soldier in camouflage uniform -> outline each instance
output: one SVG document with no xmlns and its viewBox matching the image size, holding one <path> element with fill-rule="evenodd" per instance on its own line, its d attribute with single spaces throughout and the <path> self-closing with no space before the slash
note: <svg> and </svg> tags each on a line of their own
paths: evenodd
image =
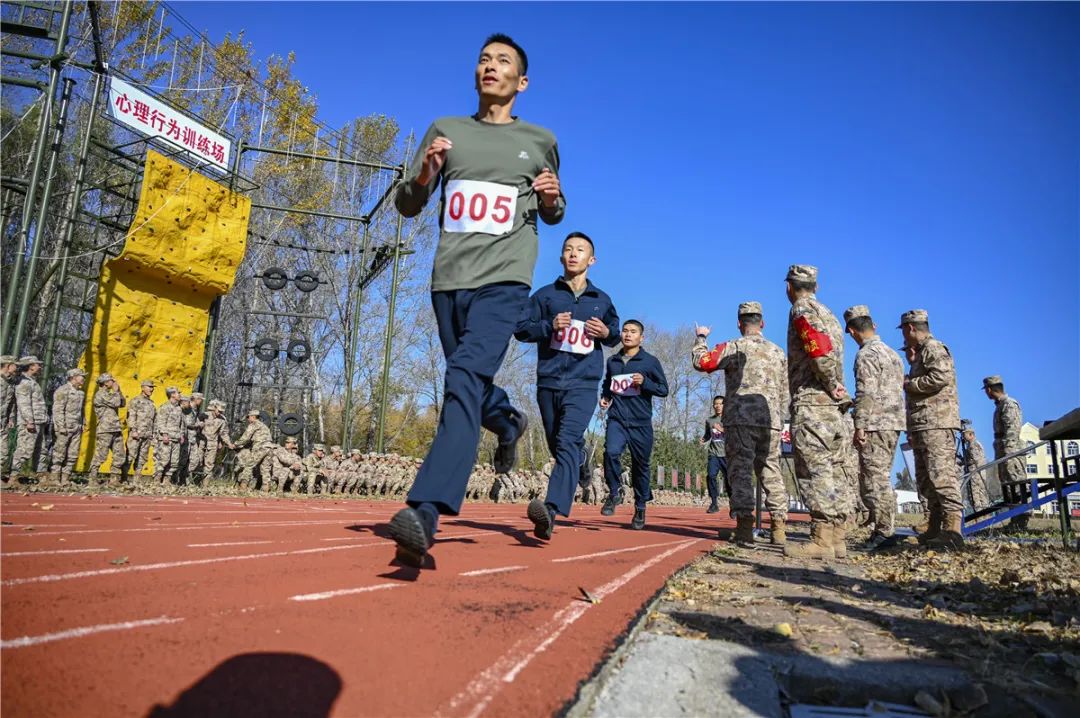
<svg viewBox="0 0 1080 718">
<path fill-rule="evenodd" d="M 182 447 L 185 440 L 183 423 L 184 418 L 180 404 L 181 394 L 177 387 L 171 386 L 166 388 L 167 400 L 157 408 L 154 424 L 154 432 L 157 442 L 154 449 L 155 470 L 154 478 L 161 485 L 171 483 L 179 468 Z"/>
<path fill-rule="evenodd" d="M 973 509 L 977 511 L 990 506 L 990 500 L 984 474 L 984 472 L 976 470 L 987 463 L 985 452 L 981 443 L 977 440 L 971 421 L 967 419 L 961 419 L 962 450 L 962 470 L 968 477 L 969 491 Z"/>
<path fill-rule="evenodd" d="M 188 450 L 187 471 L 193 482 L 201 482 L 203 477 L 202 468 L 204 463 L 205 443 L 202 430 L 204 426 L 207 416 L 202 409 L 204 398 L 203 394 L 196 392 L 190 396 L 189 410 L 185 415 L 186 445 Z"/>
<path fill-rule="evenodd" d="M 22 472 L 27 461 L 31 463 L 30 471 L 35 472 L 38 451 L 40 451 L 48 418 L 48 408 L 37 378 L 42 368 L 42 362 L 34 356 L 25 356 L 19 360 L 18 365 L 21 370 L 18 381 L 15 386 L 16 418 L 17 429 L 16 444 L 12 465 L 13 472 Z"/>
<path fill-rule="evenodd" d="M 304 482 L 308 488 L 309 494 L 314 494 L 321 490 L 326 479 L 324 464 L 326 458 L 324 445 L 320 443 L 315 443 L 312 448 L 312 453 L 303 458 L 304 473 L 305 477 Z"/>
<path fill-rule="evenodd" d="M 67 381 L 54 392 L 52 410 L 54 441 L 52 451 L 51 472 L 54 477 L 59 476 L 61 486 L 66 485 L 69 481 L 79 454 L 84 420 L 85 393 L 82 388 L 85 381 L 86 372 L 78 368 L 71 368 L 66 373 Z"/>
<path fill-rule="evenodd" d="M 190 444 L 187 427 L 191 414 L 190 396 L 186 394 L 181 394 L 180 399 L 181 421 L 183 440 L 180 445 L 179 456 L 176 473 L 176 483 L 179 485 L 186 485 L 189 471 L 190 449 Z"/>
<path fill-rule="evenodd" d="M 903 313 L 900 322 L 910 362 L 909 373 L 904 382 L 907 408 L 907 429 L 915 460 L 916 478 L 921 493 L 927 497 L 929 512 L 928 530 L 919 536 L 920 543 L 942 547 L 962 547 L 963 506 L 959 485 L 959 467 L 957 463 L 955 433 L 960 428 L 960 420 L 954 361 L 948 348 L 930 333 L 928 314 L 925 310 L 916 309 Z"/>
<path fill-rule="evenodd" d="M 362 454 L 360 450 L 355 448 L 350 451 L 349 456 L 344 459 L 339 466 L 340 486 L 340 491 L 342 494 L 355 492 L 359 481 L 360 461 Z"/>
<path fill-rule="evenodd" d="M 903 367 L 899 354 L 881 340 L 867 305 L 856 305 L 844 312 L 846 331 L 860 347 L 854 362 L 856 389 L 854 404 L 854 443 L 859 455 L 859 476 L 860 492 L 869 510 L 873 530 L 863 548 L 873 550 L 889 544 L 894 532 L 895 515 L 897 510 L 895 494 L 891 482 L 892 467 L 900 434 L 906 427 L 904 410 Z"/>
<path fill-rule="evenodd" d="M 847 516 L 843 475 L 844 455 L 843 413 L 852 403 L 843 382 L 843 334 L 838 321 L 829 309 L 816 298 L 818 270 L 811 265 L 792 265 L 786 276 L 786 293 L 792 305 L 789 317 L 787 341 L 789 384 L 792 397 L 792 438 L 797 480 L 811 517 L 811 541 L 806 544 L 790 544 L 785 547 L 785 556 L 840 559 L 846 556 L 845 523 Z"/>
<path fill-rule="evenodd" d="M 143 380 L 141 384 L 141 394 L 129 401 L 127 415 L 128 436 L 127 443 L 127 454 L 128 460 L 133 466 L 132 480 L 136 482 L 141 480 L 142 470 L 148 460 L 151 446 L 155 439 L 154 429 L 157 409 L 150 398 L 156 385 L 150 380 Z"/>
<path fill-rule="evenodd" d="M 100 467 L 112 452 L 112 478 L 109 483 L 116 483 L 118 477 L 122 480 L 126 457 L 119 411 L 126 402 L 117 382 L 111 374 L 103 373 L 96 380 L 97 388 L 92 403 L 96 418 L 95 437 L 95 452 L 90 465 L 89 484 L 98 482 Z"/>
<path fill-rule="evenodd" d="M 995 403 L 993 418 L 993 428 L 994 434 L 993 447 L 995 460 L 1023 449 L 1024 444 L 1020 436 L 1023 421 L 1021 408 L 1017 400 L 1005 393 L 1002 376 L 994 375 L 983 379 L 983 388 L 987 397 Z M 997 473 L 1000 482 L 1027 482 L 1024 456 L 1017 456 L 998 465 Z"/>
<path fill-rule="evenodd" d="M 764 326 L 761 303 L 745 302 L 738 306 L 738 325 L 742 337 L 717 345 L 710 351 L 705 343 L 711 329 L 702 325 L 696 328 L 697 336 L 692 352 L 693 367 L 701 371 L 710 372 L 720 369 L 724 371 L 726 392 L 722 417 L 725 437 L 728 477 L 731 491 L 729 513 L 737 522 L 735 542 L 743 547 L 753 547 L 753 534 L 756 481 L 760 481 L 765 491 L 765 502 L 771 517 L 771 543 L 785 545 L 788 496 L 780 471 L 780 433 L 789 401 L 788 378 L 784 351 L 761 335 Z"/>
<path fill-rule="evenodd" d="M 202 466 L 196 470 L 200 473 L 202 481 L 211 480 L 214 476 L 216 468 L 217 455 L 221 446 L 229 446 L 230 442 L 229 438 L 227 421 L 224 415 L 225 405 L 218 400 L 211 400 L 208 405 L 209 412 L 205 415 L 200 433 L 202 444 Z"/>
<path fill-rule="evenodd" d="M 327 477 L 327 484 L 326 491 L 331 494 L 336 493 L 341 481 L 339 472 L 341 468 L 341 464 L 344 459 L 342 448 L 338 445 L 332 445 L 330 448 L 330 455 L 326 457 L 323 462 L 324 469 Z"/>
<path fill-rule="evenodd" d="M 260 412 L 256 409 L 250 409 L 247 414 L 248 424 L 241 436 L 229 448 L 240 449 L 237 458 L 237 485 L 243 489 L 250 488 L 255 489 L 254 472 L 258 470 L 263 484 L 267 484 L 271 479 L 269 455 L 274 446 L 270 429 L 260 419 Z"/>
<path fill-rule="evenodd" d="M 17 368 L 16 358 L 11 355 L 2 355 L 0 359 L 0 474 L 5 482 L 9 480 L 8 463 L 10 451 L 10 438 L 11 432 L 15 427 L 15 386 L 20 377 Z"/>
<path fill-rule="evenodd" d="M 270 450 L 269 455 L 270 470 L 262 482 L 262 490 L 268 494 L 271 490 L 271 483 L 276 484 L 276 490 L 279 495 L 285 491 L 286 486 L 293 482 L 299 476 L 302 465 L 300 459 L 294 451 L 298 441 L 293 437 L 287 437 L 282 446 L 277 446 Z"/>
</svg>

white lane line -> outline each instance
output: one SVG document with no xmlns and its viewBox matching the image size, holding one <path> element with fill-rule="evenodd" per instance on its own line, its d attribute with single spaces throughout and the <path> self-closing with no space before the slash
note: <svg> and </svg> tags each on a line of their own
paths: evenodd
<svg viewBox="0 0 1080 718">
<path fill-rule="evenodd" d="M 46 528 L 57 528 L 61 527 L 74 528 L 87 526 L 87 524 L 55 524 L 51 523 L 45 524 L 40 524 L 32 522 L 29 522 L 25 524 L 7 524 L 3 525 L 3 528 L 8 529 L 15 529 L 24 530 L 27 526 L 31 526 L 35 527 L 42 526 Z"/>
<path fill-rule="evenodd" d="M 349 537 L 327 538 L 319 539 L 324 542 L 345 541 L 350 541 L 359 539 L 365 537 L 361 536 L 357 536 L 353 537 Z"/>
<path fill-rule="evenodd" d="M 91 534 L 104 533 L 152 532 L 167 531 L 217 529 L 231 529 L 277 527 L 297 527 L 323 525 L 340 525 L 349 519 L 331 520 L 280 522 L 221 522 L 193 525 L 172 525 L 166 524 L 152 527 L 132 528 L 109 528 L 51 532 L 47 531 L 28 532 L 27 536 Z"/>
<path fill-rule="evenodd" d="M 184 618 L 174 618 L 163 616 L 158 618 L 97 625 L 77 628 L 38 636 L 25 636 L 14 639 L 0 641 L 0 649 L 8 649 L 26 647 L 65 639 L 82 637 L 99 633 L 113 631 L 123 631 L 150 626 L 170 624 L 181 622 Z"/>
<path fill-rule="evenodd" d="M 3 552 L 0 556 L 4 557 L 21 556 L 46 555 L 68 554 L 91 553 L 106 552 L 110 550 L 106 548 L 90 548 L 86 549 L 73 549 L 51 550 L 13 552 Z"/>
<path fill-rule="evenodd" d="M 645 545 L 604 551 L 582 555 L 554 559 L 550 559 L 552 563 L 559 563 L 576 561 L 628 552 L 632 552 L 655 547 L 668 546 L 678 543 L 684 543 L 686 539 L 679 540 Z"/>
<path fill-rule="evenodd" d="M 61 574 L 53 574 L 5 580 L 0 585 L 12 586 L 36 583 L 53 582 L 113 574 L 166 569 L 225 562 L 320 553 L 326 552 L 393 545 L 394 541 L 378 541 L 369 543 L 303 549 L 262 553 L 167 562 L 83 571 Z M 446 535 L 443 539 L 449 539 L 483 535 L 498 535 L 497 532 L 484 532 Z"/>
<path fill-rule="evenodd" d="M 187 547 L 191 548 L 214 547 L 250 545 L 269 544 L 274 543 L 274 541 L 268 540 L 257 540 L 255 541 L 220 542 L 218 543 L 204 543 L 188 544 Z"/>
<path fill-rule="evenodd" d="M 516 566 L 510 566 L 469 571 L 463 572 L 458 575 L 462 576 L 475 576 L 486 575 L 519 570 L 525 569 L 528 567 L 523 565 Z"/>
<path fill-rule="evenodd" d="M 0 585 L 12 586 L 35 583 L 53 582 L 113 574 L 157 570 L 234 561 L 238 561 L 306 554 L 391 545 L 388 541 L 367 544 L 338 546 L 243 555 L 158 563 L 58 574 L 51 574 L 3 581 Z"/>
<path fill-rule="evenodd" d="M 408 584 L 396 583 L 386 583 L 368 586 L 334 590 L 324 592 L 305 594 L 290 596 L 288 600 L 295 601 L 312 601 L 323 600 L 339 596 L 356 594 L 381 590 L 403 587 Z"/>
<path fill-rule="evenodd" d="M 546 623 L 534 631 L 531 636 L 520 640 L 492 665 L 481 673 L 462 691 L 449 702 L 449 713 L 475 718 L 481 714 L 505 684 L 510 684 L 531 661 L 554 643 L 562 633 L 585 614 L 594 604 L 575 599 L 558 612 Z M 592 592 L 598 598 L 609 596 L 645 571 L 678 552 L 697 543 L 702 539 L 683 540 L 678 544 L 644 562 Z M 448 715 L 445 711 L 439 710 L 436 715 Z"/>
</svg>

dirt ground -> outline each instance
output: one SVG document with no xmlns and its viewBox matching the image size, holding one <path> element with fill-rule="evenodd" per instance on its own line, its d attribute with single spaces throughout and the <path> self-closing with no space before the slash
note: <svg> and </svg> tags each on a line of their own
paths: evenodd
<svg viewBox="0 0 1080 718">
<path fill-rule="evenodd" d="M 963 552 L 942 552 L 923 549 L 913 540 L 886 553 L 849 552 L 848 560 L 818 561 L 785 559 L 778 547 L 763 543 L 753 550 L 719 547 L 672 578 L 653 611 L 646 618 L 643 630 L 705 640 L 718 639 L 777 651 L 878 662 L 913 658 L 966 669 L 977 683 L 998 685 L 1021 700 L 1038 693 L 1055 701 L 1080 695 L 1080 552 L 1062 549 L 1060 539 L 1037 547 L 997 538 L 971 541 Z M 944 715 L 960 714 L 945 696 L 936 696 Z M 831 695 L 814 696 L 827 704 Z"/>
</svg>

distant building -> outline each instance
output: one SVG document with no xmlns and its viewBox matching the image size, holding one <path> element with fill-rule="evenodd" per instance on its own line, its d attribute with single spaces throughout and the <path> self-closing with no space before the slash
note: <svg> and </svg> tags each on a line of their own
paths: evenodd
<svg viewBox="0 0 1080 718">
<path fill-rule="evenodd" d="M 1050 444 L 1039 447 L 1024 457 L 1028 477 L 1032 479 L 1051 479 L 1054 475 L 1051 469 L 1052 461 Z M 1061 471 L 1060 459 L 1069 456 L 1074 456 L 1080 454 L 1080 442 L 1073 440 L 1055 442 L 1059 459 L 1058 471 Z M 1021 429 L 1020 436 L 1026 446 L 1030 447 L 1040 443 L 1039 429 L 1029 422 L 1025 422 Z M 1036 509 L 1043 514 L 1057 514 L 1057 502 L 1050 502 Z M 1080 509 L 1080 496 L 1074 494 L 1069 497 L 1070 509 L 1075 511 Z M 1075 473 L 1075 465 L 1069 466 L 1070 473 Z"/>
</svg>

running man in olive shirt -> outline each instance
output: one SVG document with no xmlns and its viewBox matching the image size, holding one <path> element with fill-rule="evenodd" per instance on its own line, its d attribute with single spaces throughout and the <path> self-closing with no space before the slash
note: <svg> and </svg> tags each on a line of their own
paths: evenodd
<svg viewBox="0 0 1080 718">
<path fill-rule="evenodd" d="M 403 216 L 414 217 L 440 187 L 440 236 L 432 273 L 432 301 L 446 362 L 444 401 L 434 441 L 407 497 L 408 507 L 398 512 L 389 523 L 399 562 L 420 567 L 436 533 L 439 514 L 458 515 L 475 461 L 481 425 L 499 437 L 494 463 L 497 473 L 510 472 L 516 460 L 516 443 L 526 430 L 525 415 L 512 407 L 505 392 L 493 383 L 518 321 L 526 308 L 538 248 L 537 217 L 551 225 L 562 220 L 565 206 L 558 177 L 559 159 L 555 137 L 547 130 L 511 115 L 517 95 L 528 87 L 526 54 L 510 37 L 494 34 L 485 41 L 475 70 L 475 84 L 479 99 L 478 113 L 470 117 L 446 117 L 436 120 L 424 135 L 408 176 L 398 186 L 394 202 Z"/>
</svg>

